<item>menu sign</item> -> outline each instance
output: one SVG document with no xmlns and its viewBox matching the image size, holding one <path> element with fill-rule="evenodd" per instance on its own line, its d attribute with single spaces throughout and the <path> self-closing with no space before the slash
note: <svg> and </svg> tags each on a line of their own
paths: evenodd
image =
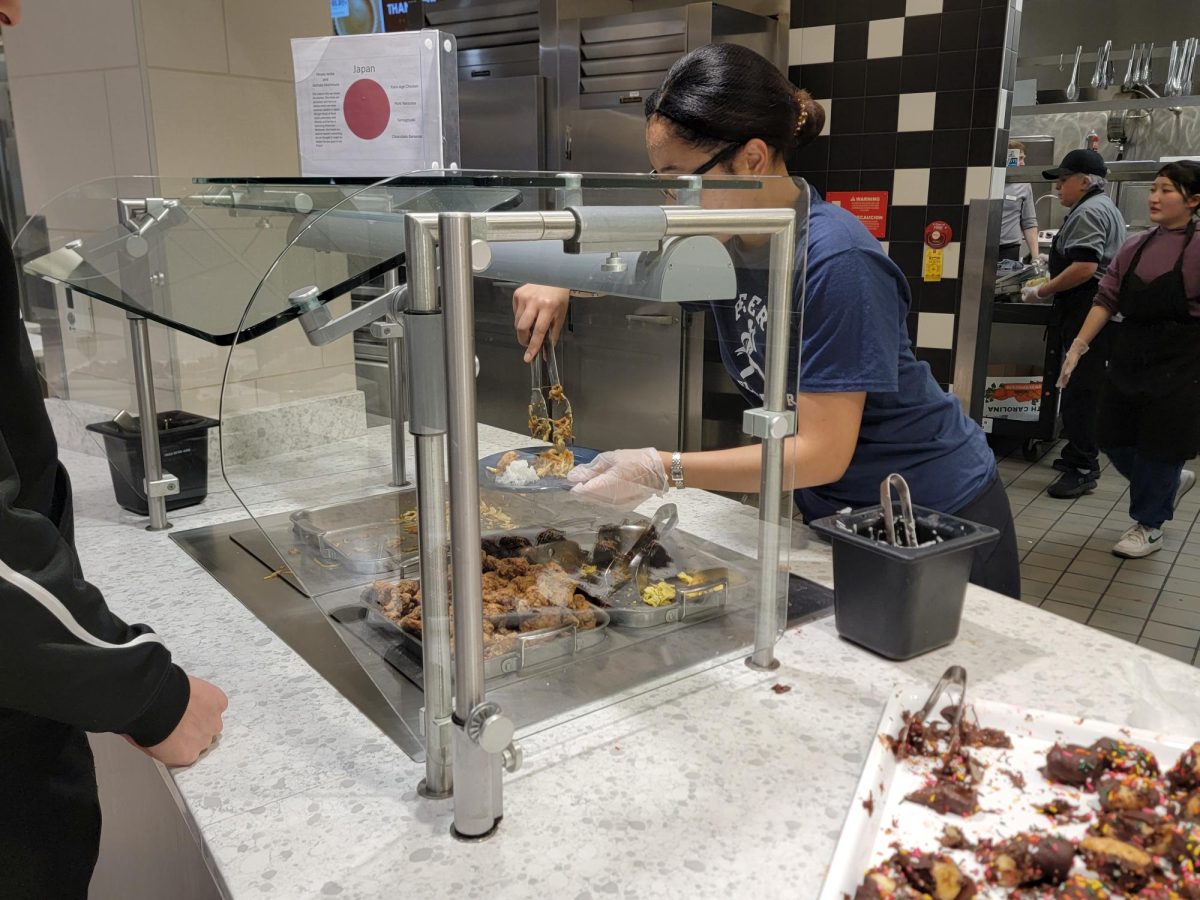
<svg viewBox="0 0 1200 900">
<path fill-rule="evenodd" d="M 384 176 L 400 172 L 442 166 L 454 161 L 442 159 L 442 116 L 458 114 L 444 106 L 438 56 L 442 50 L 436 32 L 411 32 L 292 40 L 302 175 L 355 175 Z"/>
</svg>

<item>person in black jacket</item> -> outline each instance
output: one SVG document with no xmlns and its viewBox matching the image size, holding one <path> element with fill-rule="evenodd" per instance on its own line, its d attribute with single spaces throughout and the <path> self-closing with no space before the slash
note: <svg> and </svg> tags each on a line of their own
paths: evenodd
<svg viewBox="0 0 1200 900">
<path fill-rule="evenodd" d="M 93 761 L 85 732 L 119 733 L 148 755 L 168 765 L 191 765 L 219 734 L 227 701 L 220 688 L 187 674 L 173 662 L 162 640 L 144 625 L 127 625 L 109 611 L 99 591 L 84 579 L 74 546 L 71 490 L 44 405 L 28 337 L 19 313 L 17 275 L 7 234 L 0 230 L 0 453 L 0 899 L 85 898 L 98 853 L 101 817 Z M 0 23 L 16 24 L 20 8 L 10 0 L 0 0 Z"/>
</svg>

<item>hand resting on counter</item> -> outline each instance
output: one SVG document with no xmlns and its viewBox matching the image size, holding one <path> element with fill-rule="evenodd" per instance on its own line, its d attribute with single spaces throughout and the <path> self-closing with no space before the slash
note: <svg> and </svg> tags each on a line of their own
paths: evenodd
<svg viewBox="0 0 1200 900">
<path fill-rule="evenodd" d="M 228 699 L 222 690 L 209 682 L 189 675 L 190 694 L 187 706 L 182 718 L 176 727 L 164 741 L 150 747 L 142 747 L 126 735 L 129 743 L 150 757 L 168 766 L 185 767 L 194 764 L 203 752 L 209 748 L 223 729 L 222 715 L 228 706 Z"/>
</svg>

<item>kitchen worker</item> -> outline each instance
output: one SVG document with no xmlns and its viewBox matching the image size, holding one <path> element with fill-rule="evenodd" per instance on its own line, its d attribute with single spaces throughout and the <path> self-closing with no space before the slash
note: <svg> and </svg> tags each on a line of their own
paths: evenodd
<svg viewBox="0 0 1200 900">
<path fill-rule="evenodd" d="M 5 387 L 0 409 L 0 801 L 0 899 L 19 900 L 81 900 L 86 897 L 99 846 L 101 817 L 93 759 L 85 732 L 115 732 L 153 758 L 167 765 L 191 765 L 221 731 L 226 696 L 214 685 L 184 673 L 160 639 L 144 625 L 127 625 L 109 611 L 99 591 L 84 580 L 73 542 L 73 511 L 69 478 L 59 460 L 27 335 L 19 313 L 17 274 L 5 228 L 0 228 L 0 383 Z M 20 19 L 19 2 L 0 0 L 0 24 L 14 26 Z"/>
<path fill-rule="evenodd" d="M 789 403 L 797 412 L 797 432 L 786 444 L 785 480 L 806 520 L 878 503 L 880 483 L 895 471 L 909 482 L 914 503 L 995 527 L 1001 538 L 975 555 L 971 581 L 1016 598 L 1020 591 L 1015 535 L 1008 501 L 982 430 L 964 415 L 957 400 L 938 387 L 927 365 L 915 359 L 906 325 L 911 299 L 904 274 L 853 215 L 813 194 L 806 259 L 798 246 L 792 295 L 795 315 L 804 295 L 804 336 L 792 335 L 789 367 Z M 789 208 L 801 202 L 802 190 L 788 175 L 790 156 L 820 133 L 825 117 L 821 106 L 791 84 L 767 59 L 737 44 L 712 44 L 694 50 L 675 63 L 645 105 L 647 151 L 654 170 L 665 175 L 712 174 L 779 177 L 755 191 L 703 191 L 703 206 Z M 749 446 L 713 451 L 680 453 L 650 448 L 609 452 L 570 473 L 579 495 L 633 507 L 672 486 L 755 493 L 760 488 L 761 448 Z M 737 273 L 737 298 L 687 307 L 713 316 L 725 368 L 749 406 L 761 406 L 764 387 L 768 239 L 762 237 L 726 238 Z M 565 290 L 525 284 L 514 295 L 515 326 L 530 362 L 545 338 L 560 331 L 569 301 Z"/>
<path fill-rule="evenodd" d="M 1099 442 L 1117 469 L 1129 480 L 1129 511 L 1134 523 L 1113 546 L 1113 554 L 1127 558 L 1145 557 L 1163 548 L 1162 527 L 1197 480 L 1182 464 L 1200 452 L 1200 240 L 1195 239 L 1200 206 L 1200 162 L 1183 161 L 1166 164 L 1158 171 L 1149 196 L 1149 216 L 1155 227 L 1126 240 L 1102 278 L 1090 312 L 1066 355 L 1058 382 L 1069 385 L 1112 316 L 1121 315 L 1108 346 L 1109 360 L 1099 414 Z"/>
<path fill-rule="evenodd" d="M 1011 183 L 1005 185 L 1002 213 L 999 258 L 1015 261 L 1021 260 L 1021 241 L 1024 237 L 1028 249 L 1028 256 L 1031 260 L 1039 255 L 1038 225 L 1031 185 L 1027 183 Z M 1026 165 L 1025 146 L 1021 141 L 1013 140 L 1008 145 L 1010 153 L 1017 153 L 1017 165 L 1022 166 Z"/>
<path fill-rule="evenodd" d="M 1022 289 L 1022 299 L 1030 303 L 1053 296 L 1052 321 L 1057 328 L 1063 357 L 1070 348 L 1090 310 L 1101 278 L 1127 235 L 1122 215 L 1105 192 L 1107 167 L 1100 155 L 1093 150 L 1078 149 L 1068 152 L 1058 167 L 1043 171 L 1044 177 L 1055 182 L 1054 188 L 1062 205 L 1069 210 L 1053 241 L 1049 259 L 1050 282 Z M 1063 434 L 1067 441 L 1053 467 L 1062 473 L 1046 490 L 1051 497 L 1063 499 L 1078 497 L 1095 489 L 1100 471 L 1096 426 L 1099 395 L 1107 359 L 1106 336 L 1102 335 L 1079 365 L 1059 398 Z"/>
</svg>

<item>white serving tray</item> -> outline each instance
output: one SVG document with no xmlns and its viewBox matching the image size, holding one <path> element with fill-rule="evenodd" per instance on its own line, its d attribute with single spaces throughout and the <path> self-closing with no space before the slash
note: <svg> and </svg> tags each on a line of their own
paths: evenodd
<svg viewBox="0 0 1200 900">
<path fill-rule="evenodd" d="M 1032 807 L 1060 797 L 1094 813 L 1097 806 L 1096 795 L 1046 781 L 1038 770 L 1045 762 L 1046 752 L 1055 742 L 1087 745 L 1106 735 L 1140 745 L 1154 753 L 1163 772 L 1170 768 L 1194 740 L 1083 718 L 1071 718 L 1061 714 L 1029 710 L 986 700 L 966 698 L 982 726 L 1003 729 L 1012 738 L 1013 750 L 971 748 L 972 756 L 989 765 L 979 792 L 980 812 L 968 818 L 940 815 L 921 805 L 904 801 L 905 796 L 924 784 L 923 773 L 937 765 L 937 760 L 905 760 L 900 764 L 882 738 L 897 736 L 903 724 L 902 711 L 919 711 L 929 694 L 923 689 L 898 690 L 886 705 L 819 896 L 820 900 L 843 900 L 844 896 L 853 897 L 867 870 L 889 858 L 897 841 L 906 848 L 948 853 L 977 883 L 979 900 L 1008 897 L 1012 890 L 988 886 L 981 877 L 982 869 L 971 851 L 945 851 L 937 842 L 946 823 L 958 826 L 972 843 L 984 837 L 1001 839 L 1035 828 L 1052 831 L 1076 840 L 1082 837 L 1090 823 L 1055 824 Z M 1027 782 L 1022 792 L 1000 769 L 1019 773 Z M 939 703 L 938 712 L 953 702 L 948 691 Z M 1077 860 L 1075 872 L 1085 871 Z"/>
</svg>

